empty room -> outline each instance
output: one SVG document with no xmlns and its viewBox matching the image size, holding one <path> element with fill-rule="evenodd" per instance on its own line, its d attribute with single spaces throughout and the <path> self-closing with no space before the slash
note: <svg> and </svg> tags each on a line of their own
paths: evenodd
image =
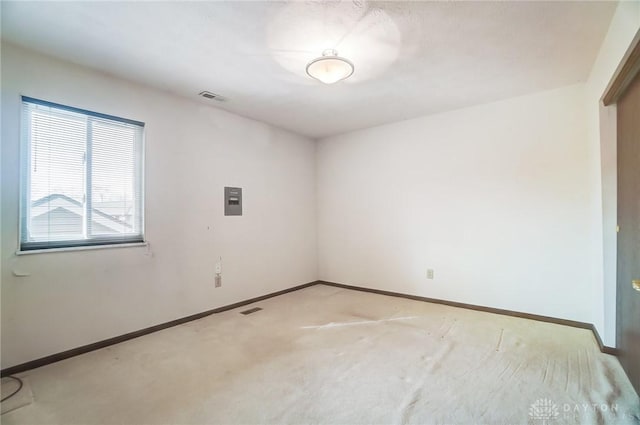
<svg viewBox="0 0 640 425">
<path fill-rule="evenodd" d="M 44 424 L 482 424 L 487 425 L 640 424 L 640 1 L 0 1 L 1 137 L 0 250 L 2 424 Z"/>
</svg>

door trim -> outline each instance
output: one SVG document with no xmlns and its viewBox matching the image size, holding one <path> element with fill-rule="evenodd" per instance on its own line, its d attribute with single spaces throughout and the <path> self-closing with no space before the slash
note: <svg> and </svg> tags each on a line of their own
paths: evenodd
<svg viewBox="0 0 640 425">
<path fill-rule="evenodd" d="M 640 71 L 640 30 L 638 30 L 627 51 L 621 61 L 604 93 L 602 100 L 604 106 L 609 106 L 616 103 L 620 97 L 625 91 L 634 78 Z"/>
</svg>

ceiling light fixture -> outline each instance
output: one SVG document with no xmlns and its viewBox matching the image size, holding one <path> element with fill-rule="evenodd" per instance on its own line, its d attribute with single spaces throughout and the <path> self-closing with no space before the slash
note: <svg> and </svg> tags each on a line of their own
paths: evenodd
<svg viewBox="0 0 640 425">
<path fill-rule="evenodd" d="M 322 56 L 313 60 L 307 65 L 306 70 L 307 74 L 313 78 L 318 80 L 323 83 L 328 84 L 332 84 L 350 77 L 354 71 L 354 65 L 346 59 L 338 56 L 337 51 L 333 49 L 327 49 L 322 54 Z"/>
</svg>

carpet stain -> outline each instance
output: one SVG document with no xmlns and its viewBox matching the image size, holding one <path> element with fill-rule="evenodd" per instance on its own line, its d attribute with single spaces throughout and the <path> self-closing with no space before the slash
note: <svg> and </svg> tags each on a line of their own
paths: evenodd
<svg viewBox="0 0 640 425">
<path fill-rule="evenodd" d="M 352 322 L 343 322 L 337 323 L 333 322 L 326 324 L 322 325 L 306 326 L 302 326 L 301 329 L 326 329 L 342 327 L 353 326 L 360 326 L 365 325 L 378 324 L 395 321 L 415 319 L 417 317 L 413 316 L 411 317 L 401 317 L 385 319 L 377 320 L 354 321 Z"/>
</svg>

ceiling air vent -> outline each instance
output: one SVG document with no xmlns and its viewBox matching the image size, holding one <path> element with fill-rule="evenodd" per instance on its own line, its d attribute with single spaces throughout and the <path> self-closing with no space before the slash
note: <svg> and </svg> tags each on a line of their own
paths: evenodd
<svg viewBox="0 0 640 425">
<path fill-rule="evenodd" d="M 220 101 L 224 101 L 227 99 L 222 96 L 208 91 L 203 91 L 199 93 L 199 95 L 205 98 L 212 100 Z"/>
</svg>

